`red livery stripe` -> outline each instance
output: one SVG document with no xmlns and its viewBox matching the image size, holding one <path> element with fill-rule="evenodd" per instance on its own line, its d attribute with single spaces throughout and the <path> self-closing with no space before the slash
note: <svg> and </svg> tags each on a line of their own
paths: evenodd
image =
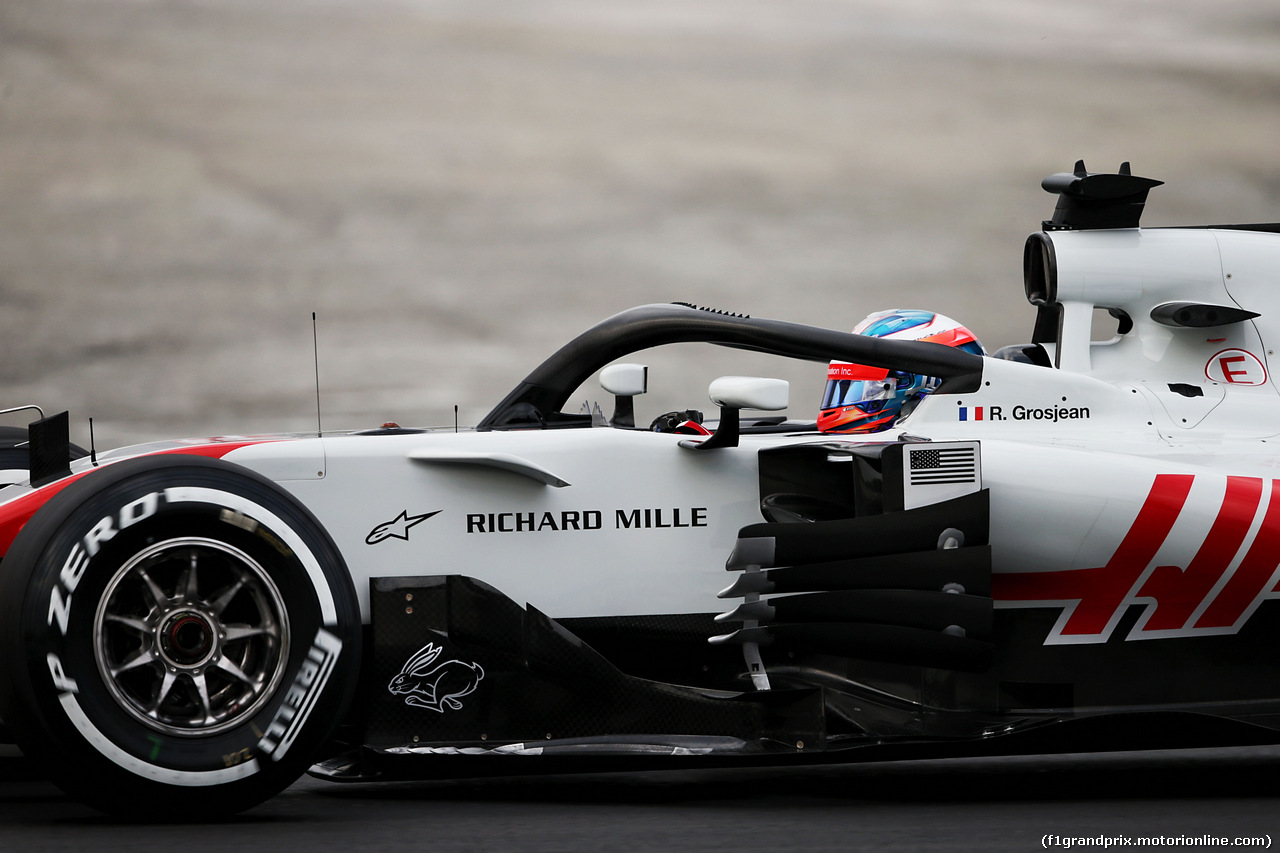
<svg viewBox="0 0 1280 853">
<path fill-rule="evenodd" d="M 0 553 L 7 554 L 18 533 L 40 508 L 59 492 L 74 482 L 98 469 L 91 468 L 49 484 L 14 500 L 0 507 Z M 220 458 L 237 449 L 247 446 L 266 443 L 277 439 L 231 441 L 168 449 L 145 454 L 140 456 L 181 454 Z"/>
</svg>

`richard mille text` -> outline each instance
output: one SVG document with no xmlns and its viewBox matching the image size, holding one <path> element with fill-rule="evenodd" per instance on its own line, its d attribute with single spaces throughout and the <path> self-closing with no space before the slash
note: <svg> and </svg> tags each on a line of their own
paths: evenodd
<svg viewBox="0 0 1280 853">
<path fill-rule="evenodd" d="M 603 529 L 607 522 L 612 530 L 632 529 L 702 528 L 708 526 L 707 507 L 671 508 L 615 509 L 611 516 L 600 510 L 568 510 L 557 512 L 540 512 L 469 513 L 466 517 L 466 530 L 467 534 L 488 533 L 522 533 L 560 531 L 582 531 Z"/>
</svg>

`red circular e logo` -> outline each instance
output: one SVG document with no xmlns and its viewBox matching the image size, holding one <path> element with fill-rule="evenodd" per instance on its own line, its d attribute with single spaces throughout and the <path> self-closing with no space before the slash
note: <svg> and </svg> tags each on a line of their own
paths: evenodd
<svg viewBox="0 0 1280 853">
<path fill-rule="evenodd" d="M 1230 384 L 1255 386 L 1265 384 L 1267 377 L 1266 368 L 1260 359 L 1248 351 L 1237 349 L 1226 349 L 1212 356 L 1206 364 L 1205 374 L 1211 381 Z"/>
</svg>

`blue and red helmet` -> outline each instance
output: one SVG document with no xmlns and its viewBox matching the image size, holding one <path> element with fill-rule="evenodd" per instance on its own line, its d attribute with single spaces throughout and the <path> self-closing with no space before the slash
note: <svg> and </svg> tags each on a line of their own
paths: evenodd
<svg viewBox="0 0 1280 853">
<path fill-rule="evenodd" d="M 942 384 L 939 378 L 839 361 L 831 361 L 817 425 L 820 430 L 829 433 L 857 433 L 874 432 L 890 428 L 908 403 L 914 403 Z M 983 347 L 970 330 L 944 315 L 918 310 L 892 309 L 871 314 L 853 329 L 853 333 L 894 340 L 933 342 L 956 347 L 976 355 L 986 355 Z"/>
</svg>

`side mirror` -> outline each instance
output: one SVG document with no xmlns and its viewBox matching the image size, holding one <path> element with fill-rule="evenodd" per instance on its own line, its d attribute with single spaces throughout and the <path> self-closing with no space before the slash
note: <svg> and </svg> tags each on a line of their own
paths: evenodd
<svg viewBox="0 0 1280 853">
<path fill-rule="evenodd" d="M 701 443 L 687 440 L 680 442 L 680 446 L 690 449 L 707 450 L 722 447 L 733 447 L 739 445 L 740 429 L 740 410 L 745 408 L 768 411 L 777 411 L 787 408 L 789 401 L 789 383 L 784 380 L 756 377 L 727 376 L 716 379 L 709 385 L 708 394 L 712 402 L 720 407 L 720 420 L 716 433 Z"/>
<path fill-rule="evenodd" d="M 635 426 L 633 397 L 647 392 L 647 365 L 626 363 L 612 365 L 603 369 L 600 373 L 600 384 L 603 390 L 615 396 L 615 409 L 610 421 L 612 427 L 631 428 Z"/>
<path fill-rule="evenodd" d="M 784 380 L 756 377 L 726 376 L 715 379 L 709 386 L 708 394 L 712 402 L 723 408 L 777 411 L 787 408 L 789 401 L 789 383 Z"/>
</svg>

